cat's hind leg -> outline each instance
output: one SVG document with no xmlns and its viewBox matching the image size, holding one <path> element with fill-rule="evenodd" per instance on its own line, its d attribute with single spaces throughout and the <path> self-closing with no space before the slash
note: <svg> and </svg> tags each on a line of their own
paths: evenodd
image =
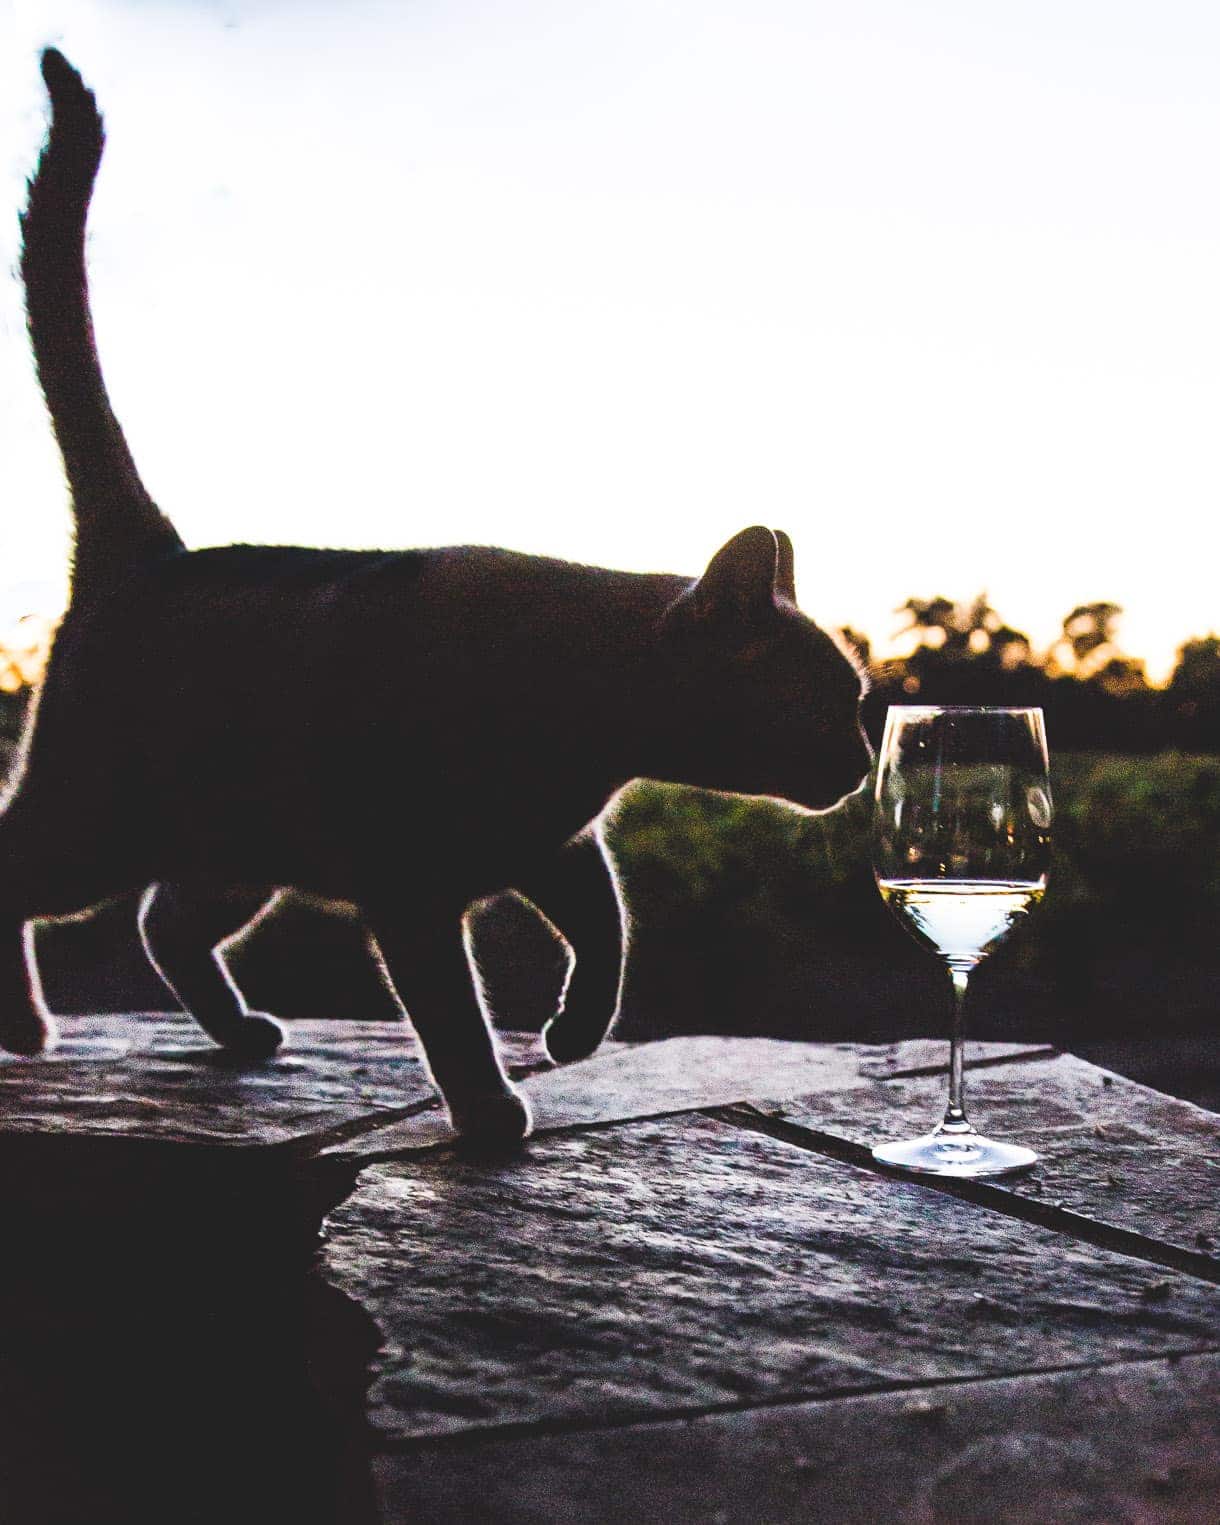
<svg viewBox="0 0 1220 1525">
<path fill-rule="evenodd" d="M 611 865 L 596 832 L 591 828 L 567 843 L 557 856 L 514 886 L 549 920 L 572 950 L 573 962 L 558 1012 L 544 1030 L 544 1041 L 550 1057 L 560 1064 L 592 1055 L 606 1034 L 618 1011 L 624 959 L 625 914 Z"/>
<path fill-rule="evenodd" d="M 157 883 L 149 888 L 140 905 L 139 930 L 148 957 L 185 1009 L 214 1041 L 240 1058 L 256 1060 L 271 1056 L 283 1041 L 283 1028 L 269 1016 L 249 1011 L 224 962 L 220 945 L 249 923 L 267 902 L 267 894 L 243 891 L 207 891 L 170 883 Z"/>
<path fill-rule="evenodd" d="M 53 1046 L 56 1026 L 44 1000 L 35 955 L 35 917 L 78 910 L 77 887 L 72 884 L 76 855 L 64 814 L 37 810 L 19 795 L 10 795 L 0 815 L 0 978 L 0 1048 L 29 1057 Z"/>
<path fill-rule="evenodd" d="M 455 1128 L 469 1144 L 495 1146 L 514 1143 L 527 1136 L 533 1126 L 527 1104 L 503 1072 L 491 1030 L 476 992 L 476 974 L 468 949 L 462 912 L 377 912 L 366 906 L 367 918 L 390 980 L 421 1043 L 431 1074 L 445 1101 Z"/>
<path fill-rule="evenodd" d="M 34 922 L 7 916 L 0 921 L 0 1046 L 9 1052 L 29 1056 L 37 1054 L 54 1045 L 55 1025 L 43 999 L 34 952 Z"/>
</svg>

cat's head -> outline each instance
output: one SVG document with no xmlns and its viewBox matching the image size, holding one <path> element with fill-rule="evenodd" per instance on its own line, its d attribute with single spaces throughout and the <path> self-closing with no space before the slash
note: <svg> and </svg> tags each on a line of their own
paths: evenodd
<svg viewBox="0 0 1220 1525">
<path fill-rule="evenodd" d="M 791 543 L 786 535 L 756 525 L 736 535 L 715 555 L 704 574 L 668 609 L 662 623 L 659 652 L 663 686 L 658 726 L 664 776 L 673 781 L 737 793 L 779 798 L 811 810 L 829 809 L 863 784 L 873 757 L 858 716 L 864 686 L 860 671 L 841 646 L 796 607 Z"/>
</svg>

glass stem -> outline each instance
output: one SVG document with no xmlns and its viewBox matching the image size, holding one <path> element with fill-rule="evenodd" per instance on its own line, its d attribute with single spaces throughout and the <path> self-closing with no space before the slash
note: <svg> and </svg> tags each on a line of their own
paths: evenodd
<svg viewBox="0 0 1220 1525">
<path fill-rule="evenodd" d="M 949 1099 L 942 1127 L 954 1132 L 973 1131 L 966 1117 L 964 1107 L 964 1013 L 970 966 L 952 966 L 950 971 L 953 985 L 954 1001 L 951 1037 L 949 1079 Z"/>
</svg>

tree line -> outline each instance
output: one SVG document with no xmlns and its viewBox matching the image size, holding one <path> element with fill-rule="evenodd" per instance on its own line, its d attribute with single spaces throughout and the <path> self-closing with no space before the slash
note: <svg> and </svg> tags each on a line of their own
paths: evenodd
<svg viewBox="0 0 1220 1525">
<path fill-rule="evenodd" d="M 982 594 L 962 603 L 944 597 L 908 600 L 900 609 L 910 650 L 904 657 L 872 662 L 868 638 L 849 628 L 841 633 L 870 671 L 873 687 L 866 709 L 870 732 L 879 729 L 887 705 L 907 703 L 1042 706 L 1052 744 L 1057 749 L 1146 754 L 1167 750 L 1220 753 L 1220 636 L 1212 634 L 1184 642 L 1167 685 L 1158 688 L 1148 680 L 1143 662 L 1122 650 L 1117 629 L 1123 610 L 1115 602 L 1101 601 L 1075 606 L 1064 619 L 1060 636 L 1045 653 L 1037 653 L 1027 635 L 1009 624 Z"/>
<path fill-rule="evenodd" d="M 914 703 L 944 704 L 1039 705 L 1046 711 L 1049 736 L 1056 749 L 1148 754 L 1166 750 L 1220 754 L 1220 636 L 1212 634 L 1184 642 L 1166 686 L 1150 684 L 1142 661 L 1123 651 L 1117 631 L 1123 610 L 1115 602 L 1101 601 L 1079 605 L 1064 617 L 1061 634 L 1046 653 L 1036 652 L 1028 636 L 1008 623 L 982 594 L 961 603 L 942 596 L 908 599 L 896 613 L 904 617 L 908 652 L 900 658 L 873 660 L 869 638 L 849 627 L 839 632 L 870 672 L 873 688 L 866 705 L 866 724 L 876 740 L 889 704 Z M 0 754 L 10 751 L 20 733 L 26 701 L 41 672 L 53 632 L 47 622 L 30 617 L 0 644 Z"/>
</svg>

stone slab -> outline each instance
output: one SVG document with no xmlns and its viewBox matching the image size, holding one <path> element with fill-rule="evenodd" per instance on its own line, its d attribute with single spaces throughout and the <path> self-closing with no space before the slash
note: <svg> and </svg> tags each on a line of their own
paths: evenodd
<svg viewBox="0 0 1220 1525">
<path fill-rule="evenodd" d="M 859 1053 L 861 1074 L 871 1078 L 886 1078 L 918 1071 L 947 1073 L 949 1050 L 948 1040 L 923 1038 L 867 1047 L 848 1045 Z M 969 1069 L 1036 1058 L 1050 1057 L 1058 1052 L 1053 1046 L 1045 1044 L 982 1042 L 967 1040 L 965 1047 L 964 1064 Z"/>
<path fill-rule="evenodd" d="M 270 1061 L 236 1067 L 186 1016 L 159 1015 L 62 1019 L 60 1041 L 51 1053 L 30 1060 L 0 1053 L 0 1147 L 38 1137 L 144 1140 L 214 1146 L 269 1147 L 322 1141 L 409 1111 L 436 1107 L 436 1093 L 424 1070 L 417 1045 L 406 1023 L 301 1021 L 290 1025 L 285 1046 Z M 547 1062 L 535 1034 L 500 1034 L 501 1049 L 511 1069 L 518 1073 Z"/>
<path fill-rule="evenodd" d="M 58 1046 L 32 1061 L 0 1052 L 0 1140 L 79 1136 L 243 1147 L 332 1146 L 333 1154 L 354 1159 L 453 1141 L 407 1023 L 306 1020 L 289 1024 L 286 1046 L 266 1063 L 236 1067 L 184 1014 L 153 1013 L 61 1019 Z M 577 1126 L 759 1099 L 841 1090 L 871 1076 L 921 1066 L 933 1051 L 920 1042 L 869 1048 L 760 1039 L 682 1038 L 643 1044 L 608 1043 L 589 1061 L 554 1070 L 536 1033 L 498 1032 L 497 1040 L 509 1072 L 525 1082 L 540 1129 Z M 1017 1045 L 980 1045 L 970 1048 L 970 1062 L 993 1064 Z"/>
<path fill-rule="evenodd" d="M 873 1047 L 847 1044 L 821 1044 L 757 1038 L 682 1037 L 637 1044 L 607 1044 L 587 1061 L 531 1074 L 522 1086 L 532 1106 L 536 1133 L 563 1128 L 598 1125 L 746 1101 L 789 1097 L 812 1091 L 829 1095 L 868 1084 L 871 1077 L 925 1065 L 935 1051 L 944 1063 L 946 1047 L 916 1042 Z M 409 1117 L 328 1150 L 327 1154 L 354 1160 L 378 1158 L 453 1142 L 453 1133 L 443 1116 L 428 1114 Z M 1029 1054 L 1028 1045 L 975 1044 L 968 1051 L 971 1064 L 997 1063 L 1014 1053 Z"/>
<path fill-rule="evenodd" d="M 673 1525 L 774 1525 L 833 1520 L 839 1525 L 943 1525 L 1040 1525 L 1068 1521 L 1110 1525 L 1199 1525 L 1216 1520 L 1220 1489 L 1220 1358 L 1205 1355 L 1096 1370 L 963 1383 L 832 1401 L 779 1406 L 608 1430 L 514 1437 L 453 1446 L 425 1446 L 376 1456 L 372 1468 L 377 1511 L 383 1521 L 427 1520 L 432 1525 L 464 1525 L 475 1520 L 504 1525 L 553 1525 L 558 1520 L 600 1525 L 659 1519 Z"/>
<path fill-rule="evenodd" d="M 973 1190 L 1002 1209 L 1006 1198 L 1030 1199 L 1198 1255 L 1220 1258 L 1220 1116 L 1100 1069 L 1067 1053 L 1053 1058 L 977 1070 L 967 1079 L 967 1113 L 983 1132 L 1034 1148 L 1040 1163 L 1028 1173 L 971 1184 Z M 765 1104 L 759 1109 L 772 1116 L 864 1146 L 926 1132 L 942 1116 L 947 1087 L 943 1076 L 891 1080 L 845 1099 L 829 1093 Z"/>
<path fill-rule="evenodd" d="M 697 1114 L 598 1131 L 559 1133 L 534 1140 L 518 1158 L 496 1164 L 425 1155 L 368 1167 L 350 1197 L 326 1219 L 321 1274 L 379 1326 L 383 1343 L 370 1372 L 367 1419 L 382 1438 L 420 1438 L 521 1425 L 594 1424 L 968 1376 L 1008 1374 L 1206 1348 L 1220 1342 L 1220 1287 L 1070 1239 L 926 1188 L 811 1154 L 788 1143 Z"/>
</svg>

